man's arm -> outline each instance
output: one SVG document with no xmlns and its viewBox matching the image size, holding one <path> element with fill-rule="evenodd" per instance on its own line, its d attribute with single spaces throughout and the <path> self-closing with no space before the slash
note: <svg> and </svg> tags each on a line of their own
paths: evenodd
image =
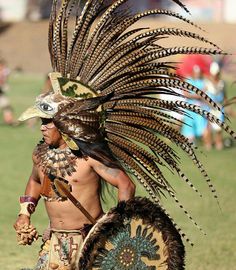
<svg viewBox="0 0 236 270">
<path fill-rule="evenodd" d="M 41 186 L 39 177 L 38 173 L 38 169 L 36 163 L 35 157 L 33 155 L 33 167 L 32 172 L 29 178 L 25 191 L 25 196 L 28 196 L 33 198 L 36 202 L 39 200 L 40 196 Z M 30 215 L 22 214 L 20 213 L 14 225 L 14 227 L 16 230 L 24 225 L 29 225 L 30 223 Z"/>
<path fill-rule="evenodd" d="M 135 194 L 135 186 L 131 179 L 127 176 L 123 170 L 115 168 L 111 168 L 106 166 L 100 162 L 91 158 L 89 158 L 88 163 L 89 161 L 90 165 L 97 174 L 106 181 L 117 188 L 118 190 L 118 197 L 119 201 L 125 201 L 131 199 Z"/>
</svg>

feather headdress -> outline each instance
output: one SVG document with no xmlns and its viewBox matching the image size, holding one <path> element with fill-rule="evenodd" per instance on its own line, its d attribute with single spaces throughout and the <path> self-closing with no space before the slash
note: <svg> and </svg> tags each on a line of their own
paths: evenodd
<svg viewBox="0 0 236 270">
<path fill-rule="evenodd" d="M 194 112 L 217 124 L 236 139 L 236 135 L 227 125 L 212 114 L 197 105 L 190 104 L 186 101 L 172 101 L 159 98 L 159 93 L 174 96 L 180 96 L 176 89 L 185 92 L 194 93 L 199 96 L 215 109 L 222 110 L 219 106 L 201 90 L 190 84 L 175 74 L 175 63 L 168 61 L 168 57 L 179 54 L 225 54 L 216 45 L 198 34 L 177 28 L 161 28 L 151 29 L 147 27 L 139 28 L 135 27 L 135 23 L 145 17 L 156 15 L 162 15 L 175 18 L 193 26 L 197 27 L 194 23 L 177 13 L 168 10 L 156 9 L 134 14 L 126 8 L 128 0 L 116 0 L 109 4 L 103 0 L 87 0 L 81 14 L 71 15 L 73 8 L 78 12 L 80 0 L 66 0 L 60 1 L 54 0 L 49 25 L 49 49 L 53 71 L 51 77 L 54 93 L 50 94 L 52 102 L 58 105 L 54 107 L 53 115 L 45 111 L 44 96 L 36 107 L 45 113 L 43 117 L 52 118 L 61 132 L 74 142 L 79 139 L 87 143 L 96 142 L 98 132 L 106 142 L 113 156 L 118 160 L 125 170 L 130 171 L 149 194 L 152 200 L 160 204 L 160 195 L 168 193 L 192 220 L 190 216 L 180 203 L 162 171 L 163 165 L 173 171 L 197 192 L 197 190 L 181 170 L 177 154 L 168 143 L 173 143 L 187 154 L 203 175 L 216 198 L 215 190 L 203 166 L 195 154 L 195 146 L 178 131 L 173 126 L 181 123 L 178 119 L 170 115 L 171 111 L 182 115 L 189 111 Z M 201 47 L 175 46 L 162 47 L 158 42 L 163 39 L 178 36 L 197 40 L 207 46 Z M 73 17 L 75 22 L 73 34 L 69 37 L 68 24 Z M 174 0 L 177 4 L 187 11 L 186 7 L 180 1 Z M 62 97 L 55 101 L 55 95 Z M 30 116 L 26 114 L 21 119 L 25 119 Z"/>
</svg>

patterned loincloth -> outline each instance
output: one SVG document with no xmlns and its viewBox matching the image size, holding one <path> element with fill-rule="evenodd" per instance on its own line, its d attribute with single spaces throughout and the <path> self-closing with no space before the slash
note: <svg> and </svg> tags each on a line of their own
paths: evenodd
<svg viewBox="0 0 236 270">
<path fill-rule="evenodd" d="M 61 231 L 59 230 L 51 230 L 51 238 L 43 243 L 42 248 L 39 254 L 38 262 L 34 270 L 74 270 L 78 264 L 79 257 L 80 251 L 83 241 L 83 236 L 80 230 Z"/>
</svg>

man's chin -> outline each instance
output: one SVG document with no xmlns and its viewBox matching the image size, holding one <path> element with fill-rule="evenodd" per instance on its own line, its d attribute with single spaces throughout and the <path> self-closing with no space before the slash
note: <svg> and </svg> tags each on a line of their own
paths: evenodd
<svg viewBox="0 0 236 270">
<path fill-rule="evenodd" d="M 51 140 L 50 140 L 46 137 L 44 137 L 44 142 L 50 146 L 53 146 Z"/>
<path fill-rule="evenodd" d="M 45 143 L 51 148 L 58 148 L 58 144 L 56 144 L 49 140 L 44 139 Z"/>
</svg>

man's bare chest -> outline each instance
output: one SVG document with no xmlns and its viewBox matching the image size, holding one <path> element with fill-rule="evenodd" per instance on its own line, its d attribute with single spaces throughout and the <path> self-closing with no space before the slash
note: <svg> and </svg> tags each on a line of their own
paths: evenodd
<svg viewBox="0 0 236 270">
<path fill-rule="evenodd" d="M 57 177 L 65 179 L 69 184 L 73 186 L 76 185 L 82 185 L 87 184 L 92 181 L 95 180 L 95 181 L 99 178 L 95 171 L 90 166 L 86 160 L 81 158 L 79 158 L 76 160 L 75 167 L 75 171 L 71 174 L 70 175 L 68 174 L 64 176 L 61 175 L 63 174 L 59 171 L 61 170 L 57 170 L 57 173 L 53 175 L 56 177 Z M 45 177 L 47 176 L 40 168 L 39 172 L 39 176 L 41 184 L 42 186 L 45 181 Z"/>
</svg>

